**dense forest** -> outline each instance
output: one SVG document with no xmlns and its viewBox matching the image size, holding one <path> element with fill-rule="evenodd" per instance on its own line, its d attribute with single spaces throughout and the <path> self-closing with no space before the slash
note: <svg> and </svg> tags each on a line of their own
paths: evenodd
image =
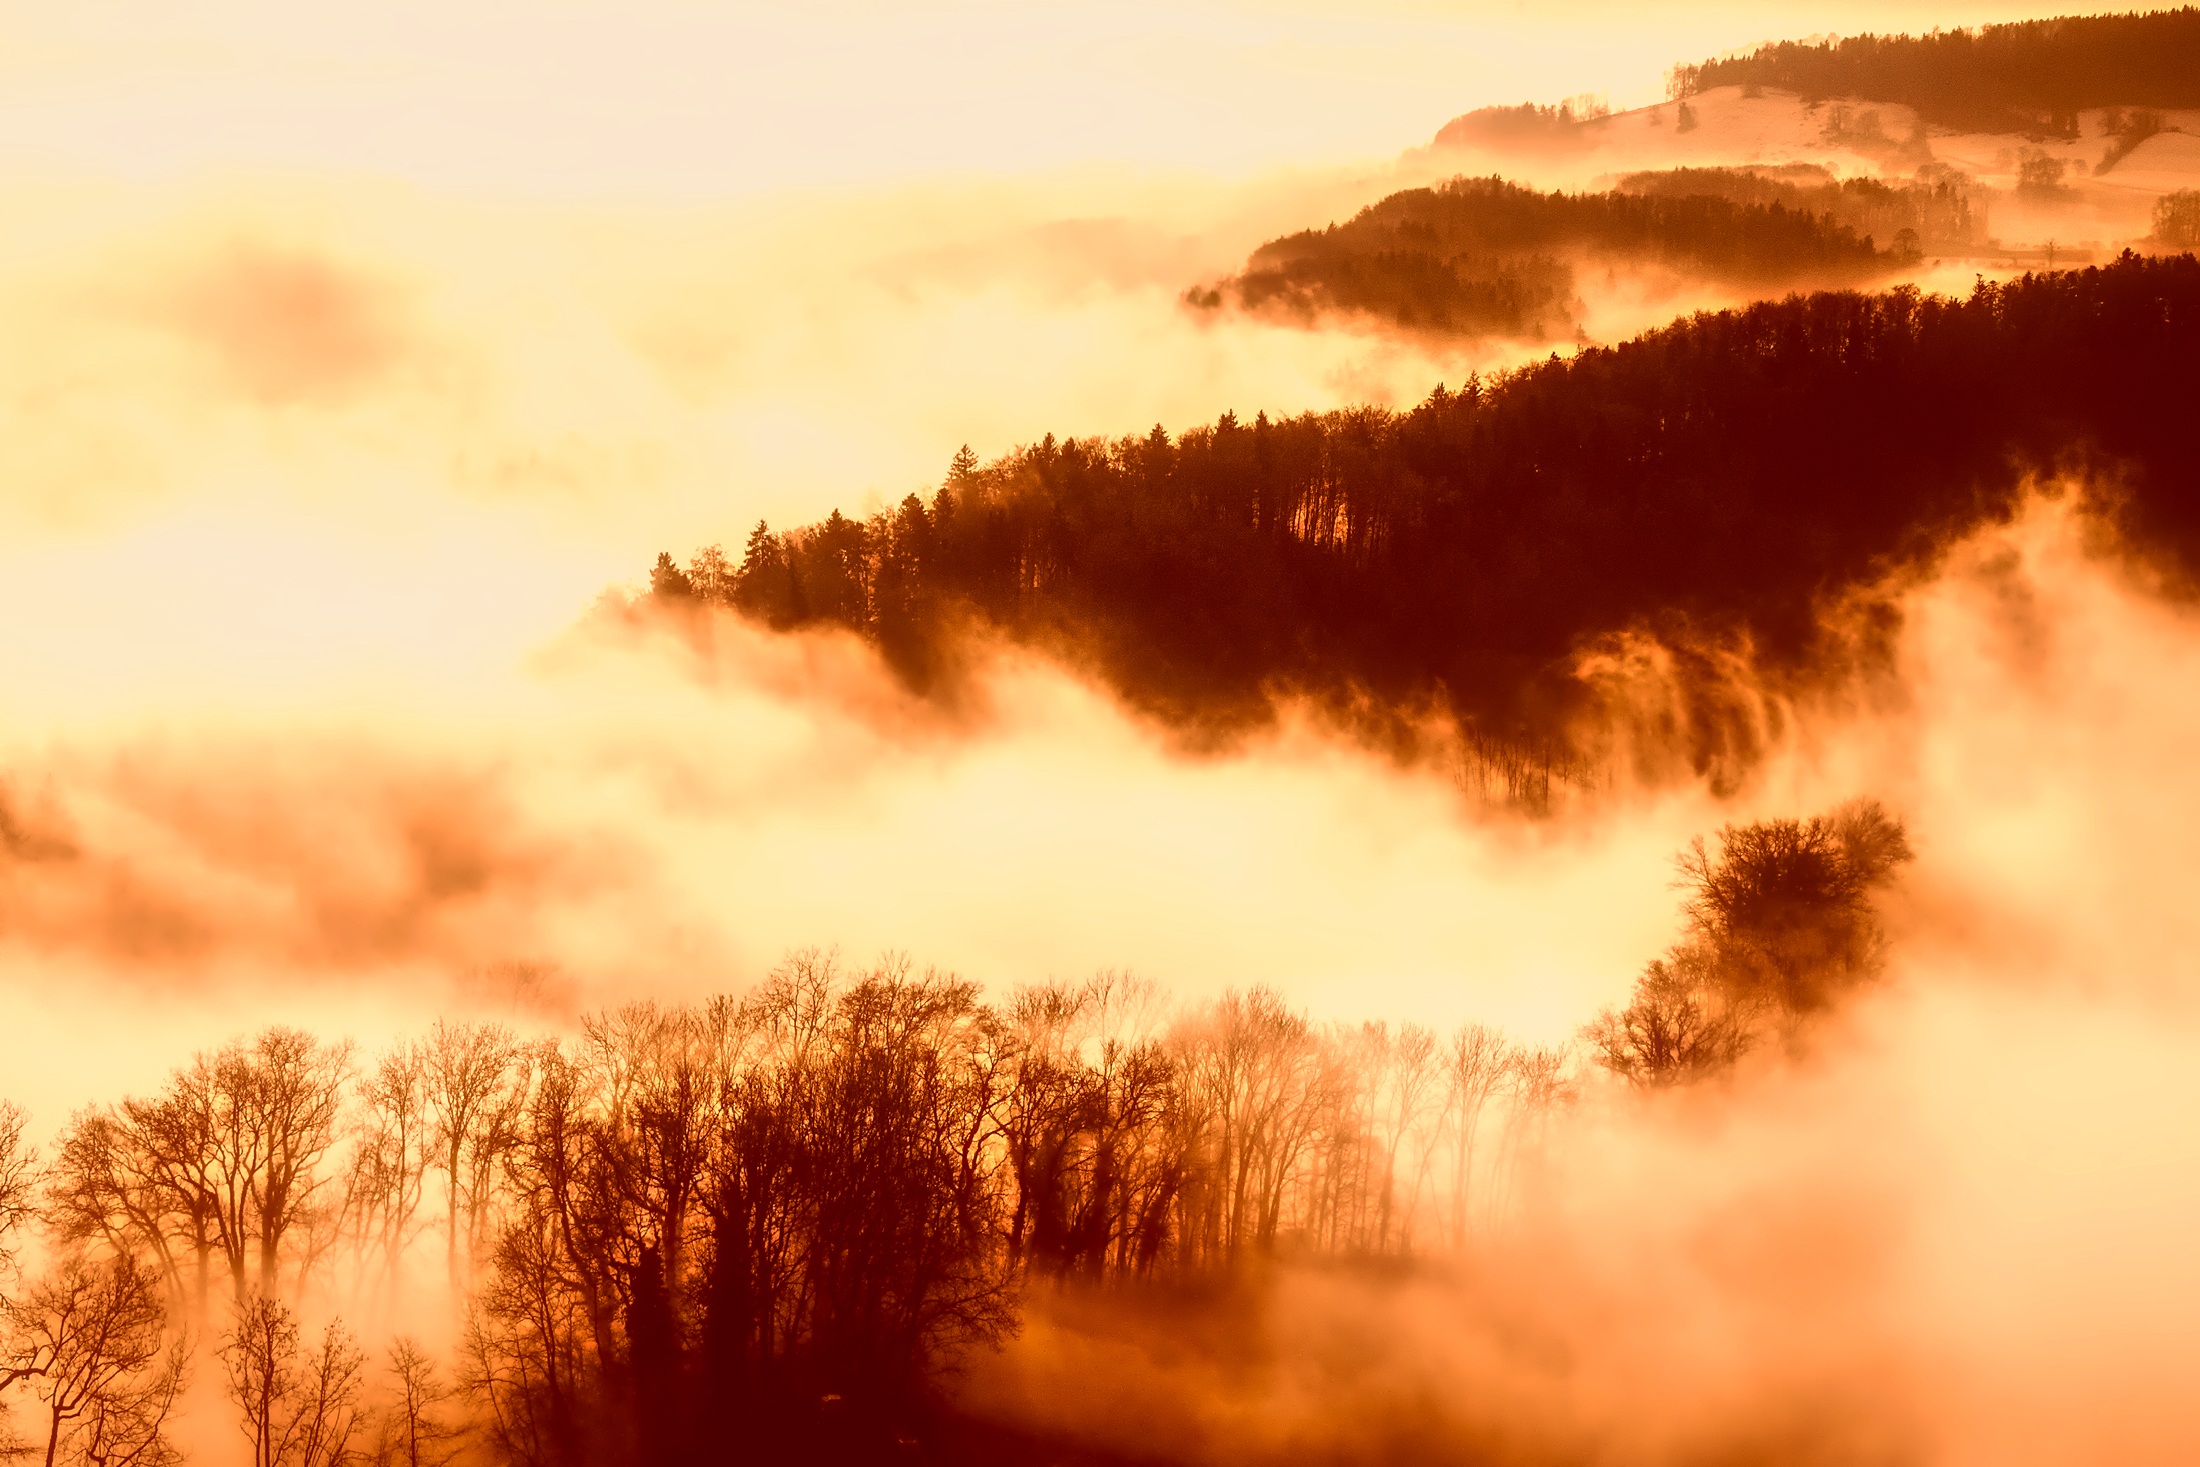
<svg viewBox="0 0 2200 1467">
<path fill-rule="evenodd" d="M 70 1467 L 173 1467 L 183 1400 L 197 1374 L 258 1467 L 444 1467 L 458 1458 L 508 1467 L 663 1467 L 695 1461 L 868 1461 L 922 1447 L 956 1458 L 942 1372 L 1015 1330 L 1029 1288 L 1128 1289 L 1181 1298 L 1285 1260 L 1383 1263 L 1469 1253 L 1521 1214 L 1567 1109 L 1587 1084 L 1649 1091 L 1718 1074 L 1761 1040 L 1782 1040 L 1875 972 L 1879 937 L 1871 896 L 1909 854 L 1901 826 L 1872 804 L 1730 829 L 1682 854 L 1689 935 L 1575 1045 L 1526 1047 L 1490 1027 L 1315 1023 L 1263 988 L 1187 1007 L 1124 975 L 1023 986 L 990 1004 L 973 984 L 895 959 L 855 972 L 816 952 L 795 954 L 747 994 L 690 1005 L 628 1004 L 557 1035 L 524 1036 L 497 1024 L 442 1022 L 377 1054 L 281 1026 L 194 1056 L 153 1088 L 80 1110 L 41 1157 L 18 1110 L 0 1109 L 0 1403 L 23 1448 Z"/>
<path fill-rule="evenodd" d="M 1825 604 L 2012 507 L 2029 475 L 2083 465 L 2134 540 L 2188 566 L 2200 550 L 2200 453 L 2189 406 L 2200 399 L 2200 259 L 2126 255 L 2107 266 L 1980 285 L 1966 297 L 1830 292 L 1696 316 L 1628 342 L 1437 390 L 1409 412 L 1363 408 L 1285 418 L 1224 416 L 1213 425 L 1106 440 L 1045 438 L 986 463 L 961 452 L 937 492 L 860 521 L 841 515 L 783 533 L 758 524 L 737 561 L 712 547 L 683 567 L 661 554 L 651 580 L 658 606 L 722 603 L 777 628 L 838 624 L 864 633 L 915 686 L 951 690 L 959 631 L 973 623 L 1076 659 L 1140 707 L 1190 733 L 1213 735 L 1263 721 L 1278 693 L 1308 697 L 1377 734 L 1438 709 L 1472 737 L 1591 753 L 1624 707 L 1578 669 L 1583 648 L 1632 629 L 1660 638 L 1673 653 L 1674 703 L 1632 745 L 1707 771 L 1750 756 L 1758 730 L 1691 650 L 1745 643 L 1759 677 L 1804 676 L 1833 656 L 1870 656 L 1873 633 L 1829 641 Z"/>
<path fill-rule="evenodd" d="M 1579 330 L 1575 267 L 1662 265 L 1710 279 L 1759 287 L 1856 283 L 1898 262 L 1831 212 L 1796 207 L 1804 192 L 1753 200 L 1714 186 L 1687 192 L 1656 186 L 1593 194 L 1544 193 L 1495 178 L 1465 178 L 1390 195 L 1346 222 L 1273 240 L 1258 248 L 1241 274 L 1187 294 L 1188 304 L 1207 311 L 1227 306 L 1309 324 L 1330 315 L 1360 315 L 1406 331 L 1568 340 Z M 1901 222 L 1883 236 L 1891 244 Z"/>
<path fill-rule="evenodd" d="M 2036 20 L 1909 36 L 1864 35 L 1819 42 L 1778 42 L 1739 56 L 1676 67 L 1670 80 L 1675 96 L 1715 87 L 1771 88 L 1798 93 L 1809 100 L 1849 97 L 1908 105 L 1928 122 L 1963 131 L 2076 136 L 2079 111 L 2107 107 L 2200 108 L 2200 9 L 2185 7 L 2173 11 Z"/>
</svg>

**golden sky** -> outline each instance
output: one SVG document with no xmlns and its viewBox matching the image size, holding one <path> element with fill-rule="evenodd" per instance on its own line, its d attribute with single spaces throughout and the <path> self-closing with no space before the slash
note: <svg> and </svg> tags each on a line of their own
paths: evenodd
<svg viewBox="0 0 2200 1467">
<path fill-rule="evenodd" d="M 1056 670 L 1008 665 L 993 721 L 967 731 L 929 725 L 851 648 L 724 635 L 714 661 L 575 631 L 605 588 L 639 581 L 651 558 L 923 490 L 964 441 L 988 455 L 1038 437 L 1416 398 L 1515 353 L 1190 317 L 1180 293 L 1273 235 L 1342 216 L 1415 176 L 1397 155 L 1473 104 L 1604 91 L 1617 106 L 1657 97 L 1664 65 L 1772 36 L 1977 19 L 1963 8 L 1507 6 L 890 6 L 86 4 L 0 10 L 0 552 L 0 797 L 47 860 L 0 924 L 0 972 L 52 1012 L 17 1042 L 44 1051 L 105 995 L 75 980 L 235 982 L 233 1008 L 186 1003 L 208 1038 L 281 994 L 305 1015 L 369 986 L 409 1016 L 434 984 L 504 959 L 558 961 L 603 996 L 657 983 L 683 993 L 753 977 L 795 944 L 902 949 L 994 982 L 1128 965 L 1192 994 L 1269 978 L 1324 1012 L 1491 1018 L 1542 1038 L 1566 1036 L 1672 935 L 1671 851 L 1729 814 L 1808 807 L 1880 787 L 1881 755 L 1845 764 L 1803 751 L 1743 807 L 1669 791 L 1577 827 L 1471 821 L 1440 771 L 1402 771 L 1301 728 L 1236 760 L 1179 761 L 1162 738 Z M 1648 292 L 1616 335 L 1716 299 Z"/>
<path fill-rule="evenodd" d="M 1792 0 L 1772 4 L 1512 3 L 1165 3 L 755 4 L 585 0 L 391 0 L 377 5 L 254 0 L 167 4 L 77 0 L 0 12 L 0 171 L 147 176 L 209 170 L 356 171 L 469 190 L 726 194 L 956 173 L 999 174 L 1097 161 L 1244 171 L 1395 153 L 1474 105 L 1603 92 L 1617 108 L 1657 100 L 1665 67 L 1768 39 L 1966 24 L 2058 13 L 2052 0 L 1919 4 Z"/>
</svg>

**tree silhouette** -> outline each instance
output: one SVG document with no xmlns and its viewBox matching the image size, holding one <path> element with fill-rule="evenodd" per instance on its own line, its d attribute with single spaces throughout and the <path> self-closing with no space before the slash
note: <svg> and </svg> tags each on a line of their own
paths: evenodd
<svg viewBox="0 0 2200 1467">
<path fill-rule="evenodd" d="M 304 1346 L 294 1315 L 281 1301 L 256 1293 L 240 1302 L 218 1350 L 227 1397 L 238 1408 L 240 1428 L 250 1445 L 252 1467 L 340 1467 L 349 1459 L 351 1441 L 360 1429 L 363 1355 L 337 1320 L 328 1323 L 315 1346 Z"/>
<path fill-rule="evenodd" d="M 27 1118 L 22 1109 L 11 1102 L 0 1101 L 0 1273 L 13 1267 L 20 1236 L 39 1215 L 37 1192 L 41 1181 L 36 1152 L 23 1141 Z"/>
<path fill-rule="evenodd" d="M 1868 799 L 1804 820 L 1781 818 L 1720 829 L 1716 852 L 1699 837 L 1678 857 L 1690 933 L 1667 957 L 1649 964 L 1626 1008 L 1604 1013 L 1583 1032 L 1607 1068 L 1638 1085 L 1662 1086 L 1703 1077 L 1732 1065 L 1766 1026 L 1789 1027 L 1830 1006 L 1878 972 L 1884 940 L 1872 899 L 1913 856 L 1904 827 Z"/>
<path fill-rule="evenodd" d="M 400 1336 L 391 1343 L 386 1372 L 390 1382 L 387 1404 L 376 1417 L 376 1434 L 372 1457 L 375 1467 L 447 1467 L 463 1451 L 464 1430 L 451 1424 L 446 1413 L 454 1393 L 443 1381 L 431 1356 L 414 1338 Z"/>
<path fill-rule="evenodd" d="M 426 1175 L 437 1154 L 429 1112 L 427 1051 L 420 1043 L 401 1043 L 382 1056 L 358 1092 L 345 1210 L 359 1253 L 361 1273 L 378 1261 L 383 1287 L 394 1302 L 402 1282 L 406 1252 L 422 1227 L 419 1214 L 426 1197 Z"/>
<path fill-rule="evenodd" d="M 186 1382 L 190 1349 L 187 1337 L 171 1338 L 159 1279 L 126 1255 L 99 1264 L 72 1253 L 5 1309 L 8 1336 L 0 1364 L 0 1387 L 23 1382 L 45 1411 L 42 1454 L 45 1465 L 84 1463 L 96 1467 L 165 1467 L 182 1457 L 168 1433 L 168 1418 Z"/>
</svg>

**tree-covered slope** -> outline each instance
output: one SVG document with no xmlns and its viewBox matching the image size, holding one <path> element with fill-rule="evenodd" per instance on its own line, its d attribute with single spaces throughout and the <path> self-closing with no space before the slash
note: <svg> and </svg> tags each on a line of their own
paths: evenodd
<svg viewBox="0 0 2200 1467">
<path fill-rule="evenodd" d="M 2200 450 L 2190 406 L 2200 399 L 2200 260 L 2126 256 L 2109 266 L 1980 286 L 1967 298 L 1831 292 L 1698 316 L 1627 342 L 1436 393 L 1406 413 L 1365 408 L 1281 418 L 1225 416 L 1210 426 L 1107 440 L 1041 440 L 984 465 L 963 453 L 937 493 L 861 522 L 841 516 L 781 534 L 758 525 L 738 565 L 707 551 L 685 571 L 661 556 L 655 584 L 660 597 L 721 599 L 780 628 L 834 622 L 861 630 L 919 685 L 939 676 L 969 620 L 1085 661 L 1134 703 L 1191 729 L 1260 719 L 1275 691 L 1296 691 L 1371 720 L 1435 705 L 1500 738 L 1561 736 L 1582 705 L 1572 657 L 1589 640 L 1626 629 L 1748 636 L 1766 667 L 1805 671 L 1819 655 L 1817 610 L 1833 596 L 2011 506 L 2027 474 L 2085 462 L 2119 486 L 2132 534 L 2188 563 L 2200 549 Z M 1698 762 L 1722 756 L 1735 733 L 1710 720 L 1690 733 Z"/>
<path fill-rule="evenodd" d="M 1676 67 L 1672 79 L 1679 94 L 1726 85 L 1790 90 L 1810 99 L 1850 97 L 1909 105 L 1927 121 L 1965 131 L 2073 134 L 2078 111 L 2104 107 L 2200 108 L 2200 7 L 2137 14 L 2063 17 L 1912 35 L 1864 35 L 1818 42 L 1778 42 L 1738 56 Z"/>
<path fill-rule="evenodd" d="M 1582 194 L 1544 193 L 1495 178 L 1460 178 L 1436 187 L 1402 191 L 1371 205 L 1347 222 L 1271 240 L 1254 252 L 1243 272 L 1187 296 L 1196 309 L 1236 308 L 1308 322 L 1342 313 L 1404 329 L 1449 334 L 1565 339 L 1578 329 L 1573 270 L 1578 265 L 1663 265 L 1711 280 L 1758 288 L 1857 283 L 1890 264 L 1890 255 L 1828 211 L 1796 207 L 1796 200 L 1726 198 L 1709 188 L 1689 193 L 1646 189 Z"/>
</svg>

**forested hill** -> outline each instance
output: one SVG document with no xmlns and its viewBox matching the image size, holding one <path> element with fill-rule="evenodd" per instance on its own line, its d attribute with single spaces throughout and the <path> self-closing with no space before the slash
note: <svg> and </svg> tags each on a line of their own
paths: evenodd
<svg viewBox="0 0 2200 1467">
<path fill-rule="evenodd" d="M 1241 274 L 1186 295 L 1195 309 L 1237 308 L 1309 323 L 1329 314 L 1360 315 L 1404 330 L 1569 340 L 1578 329 L 1574 266 L 1662 264 L 1717 281 L 1771 288 L 1861 283 L 1896 262 L 1833 215 L 1793 207 L 1790 199 L 1740 200 L 1705 190 L 1690 194 L 1645 190 L 1582 194 L 1544 193 L 1495 178 L 1464 178 L 1390 195 L 1344 223 L 1279 238 L 1259 247 Z"/>
<path fill-rule="evenodd" d="M 2200 9 L 2189 7 L 2143 14 L 2054 18 L 1911 36 L 1865 35 L 1823 42 L 1779 42 L 1736 57 L 1676 67 L 1672 78 L 1679 92 L 1733 85 L 1791 90 L 1809 99 L 1850 97 L 1909 105 L 1927 121 L 1966 131 L 2074 134 L 2079 110 L 2107 107 L 2200 108 Z"/>
<path fill-rule="evenodd" d="M 1435 393 L 1409 412 L 1361 408 L 1282 419 L 1233 416 L 1181 434 L 1039 442 L 982 465 L 964 451 L 929 504 L 916 496 L 864 522 L 840 516 L 780 535 L 758 525 L 737 567 L 708 551 L 684 571 L 663 555 L 652 583 L 659 599 L 721 599 L 777 627 L 837 622 L 862 630 L 919 686 L 940 674 L 964 616 L 1087 662 L 1134 703 L 1192 730 L 1262 718 L 1271 692 L 1290 689 L 1371 718 L 1435 703 L 1496 738 L 1563 734 L 1585 695 L 1567 669 L 1583 642 L 1627 627 L 1752 635 L 1768 667 L 1803 672 L 1823 650 L 1813 638 L 1819 600 L 2010 506 L 2028 470 L 2082 461 L 2117 466 L 2133 534 L 2189 561 L 2200 547 L 2200 260 L 2126 256 L 2109 266 L 1980 286 L 1967 298 L 1830 292 L 1690 318 L 1627 343 Z M 1737 752 L 1708 700 L 1686 735 L 1698 765 Z"/>
</svg>

